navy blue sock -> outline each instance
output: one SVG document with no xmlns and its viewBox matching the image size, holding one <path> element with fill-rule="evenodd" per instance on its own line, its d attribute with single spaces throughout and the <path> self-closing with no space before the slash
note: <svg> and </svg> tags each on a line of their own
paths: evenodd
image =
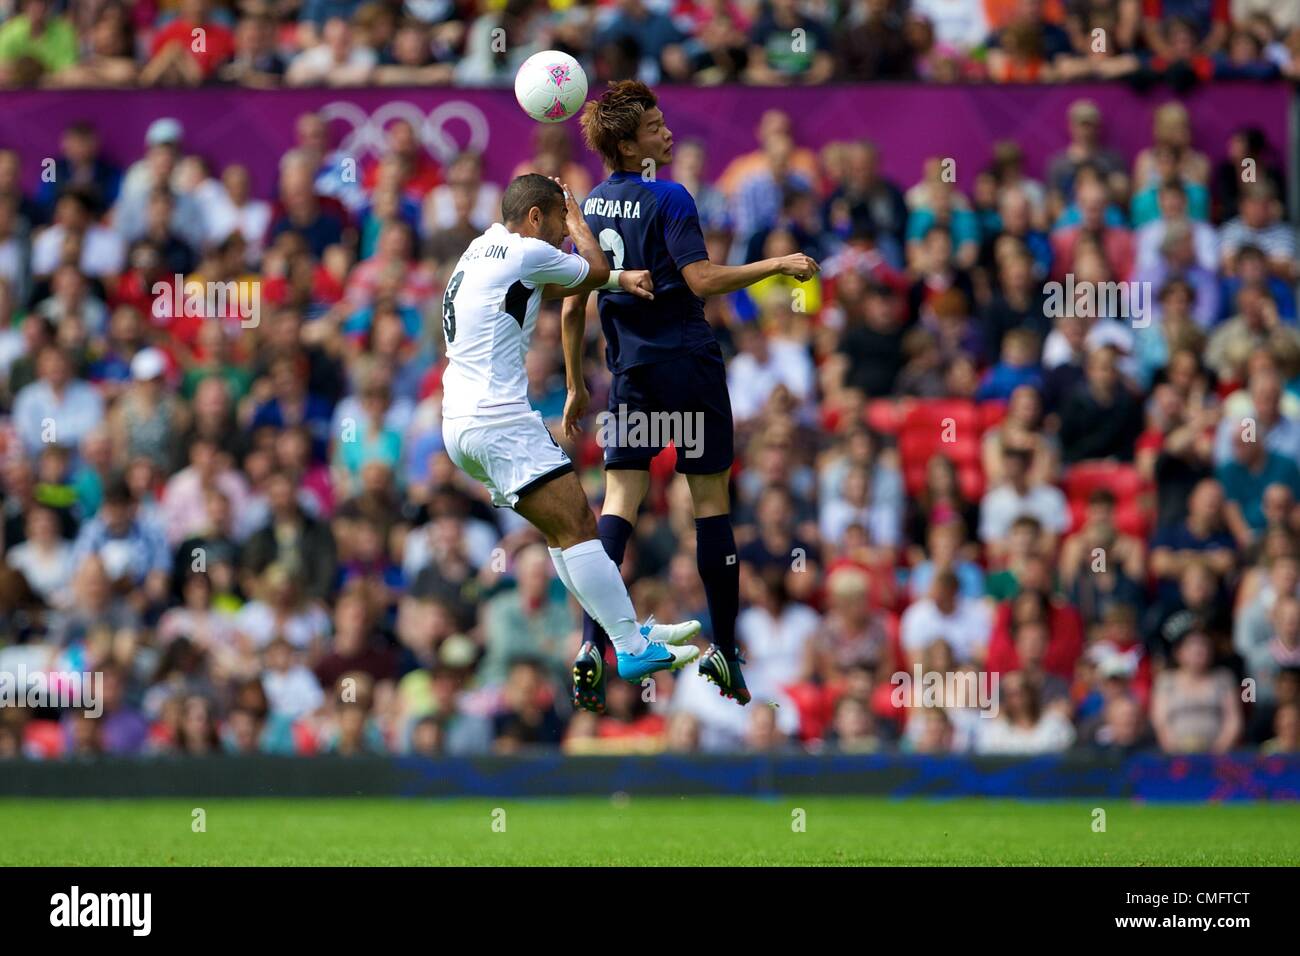
<svg viewBox="0 0 1300 956">
<path fill-rule="evenodd" d="M 615 515 L 601 515 L 597 522 L 598 534 L 606 553 L 616 565 L 620 567 L 624 559 L 627 544 L 633 533 L 633 526 L 622 517 Z M 584 641 L 593 643 L 603 658 L 610 644 L 608 636 L 600 626 L 588 615 L 584 613 Z"/>
<path fill-rule="evenodd" d="M 713 631 L 713 641 L 730 658 L 736 655 L 735 624 L 739 608 L 739 565 L 730 514 L 723 514 L 709 517 L 696 519 L 697 541 L 697 565 L 705 590 Z"/>
</svg>

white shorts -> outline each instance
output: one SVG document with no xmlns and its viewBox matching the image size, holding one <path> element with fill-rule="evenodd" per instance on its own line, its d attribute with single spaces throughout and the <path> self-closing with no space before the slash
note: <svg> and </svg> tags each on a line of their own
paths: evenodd
<svg viewBox="0 0 1300 956">
<path fill-rule="evenodd" d="M 444 419 L 442 427 L 446 450 L 453 463 L 489 489 L 494 506 L 513 508 L 524 494 L 549 481 L 573 470 L 572 463 L 550 434 L 540 413 L 534 412 L 500 417 L 463 417 Z"/>
</svg>

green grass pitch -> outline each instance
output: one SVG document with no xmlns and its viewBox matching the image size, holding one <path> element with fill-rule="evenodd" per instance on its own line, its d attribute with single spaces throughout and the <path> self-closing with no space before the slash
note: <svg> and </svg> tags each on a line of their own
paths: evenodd
<svg viewBox="0 0 1300 956">
<path fill-rule="evenodd" d="M 717 797 L 653 798 L 525 800 L 254 799 L 62 800 L 0 799 L 0 865 L 268 865 L 1034 865 L 1295 865 L 1300 862 L 1300 804 L 1163 805 L 1117 801 L 1023 802 L 1003 800 L 903 800 L 825 797 L 756 799 Z M 1105 832 L 1094 832 L 1094 807 L 1105 810 Z M 206 832 L 194 832 L 195 808 L 203 809 Z"/>
</svg>

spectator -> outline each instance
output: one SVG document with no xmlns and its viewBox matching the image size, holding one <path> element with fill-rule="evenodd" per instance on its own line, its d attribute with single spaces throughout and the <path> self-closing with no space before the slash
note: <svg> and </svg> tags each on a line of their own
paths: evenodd
<svg viewBox="0 0 1300 956">
<path fill-rule="evenodd" d="M 1242 719 L 1237 688 L 1228 671 L 1213 668 L 1212 643 L 1194 620 L 1177 639 L 1175 646 L 1176 668 L 1162 673 L 1156 680 L 1152 702 L 1152 720 L 1161 749 L 1168 753 L 1227 752 L 1235 745 L 1242 731 Z"/>
<path fill-rule="evenodd" d="M 538 547 L 527 547 L 515 559 L 515 587 L 496 596 L 484 611 L 485 656 L 479 673 L 483 682 L 489 685 L 508 683 L 517 667 L 511 663 L 522 654 L 535 658 L 531 666 L 537 673 L 536 677 L 560 686 L 569 673 L 574 648 L 569 643 L 574 625 L 567 601 L 557 599 L 551 587 L 551 567 L 549 557 Z"/>
<path fill-rule="evenodd" d="M 932 23 L 937 43 L 951 46 L 964 51 L 982 46 L 990 31 L 984 4 L 979 0 L 918 0 L 912 7 L 912 12 Z"/>
<path fill-rule="evenodd" d="M 896 6 L 891 0 L 858 0 L 852 7 L 847 28 L 837 34 L 835 45 L 835 59 L 838 79 L 853 81 L 868 81 L 886 79 L 908 79 L 913 71 L 912 52 L 903 34 L 903 23 Z"/>
<path fill-rule="evenodd" d="M 150 50 L 151 58 L 140 74 L 140 82 L 146 85 L 170 85 L 197 86 L 214 75 L 219 68 L 235 55 L 235 37 L 225 26 L 209 18 L 208 0 L 181 0 L 179 15 L 154 34 Z"/>
<path fill-rule="evenodd" d="M 275 22 L 269 15 L 258 12 L 241 17 L 236 25 L 233 37 L 233 52 L 229 60 L 217 69 L 216 76 L 220 81 L 257 89 L 271 89 L 280 86 L 287 69 L 287 63 L 276 47 Z"/>
<path fill-rule="evenodd" d="M 285 655 L 270 646 L 277 641 L 285 641 L 293 650 L 318 655 L 329 632 L 330 622 L 328 615 L 318 606 L 308 602 L 289 567 L 279 563 L 270 563 L 258 580 L 250 582 L 245 589 L 253 598 L 237 612 L 234 623 L 238 634 L 257 651 L 272 658 L 263 662 L 263 668 L 270 666 L 285 672 L 296 666 L 291 655 Z"/>
<path fill-rule="evenodd" d="M 1128 462 L 1133 460 L 1137 437 L 1141 429 L 1141 414 L 1136 401 L 1118 374 L 1116 351 L 1108 346 L 1090 352 L 1087 360 L 1085 384 L 1074 391 L 1061 410 L 1061 440 L 1063 460 L 1069 465 L 1084 460 L 1109 459 Z"/>
<path fill-rule="evenodd" d="M 961 597 L 958 578 L 952 571 L 941 571 L 934 577 L 929 596 L 913 604 L 904 612 L 900 624 L 900 640 L 903 650 L 914 657 L 935 641 L 942 640 L 951 645 L 957 663 L 981 664 L 986 653 L 991 624 L 987 609 L 980 601 Z"/>
<path fill-rule="evenodd" d="M 335 15 L 324 22 L 319 43 L 303 51 L 291 61 L 285 75 L 285 82 L 291 86 L 324 85 L 346 86 L 359 85 L 367 81 L 377 64 L 378 59 L 374 50 L 358 43 L 354 27 L 346 20 Z"/>
<path fill-rule="evenodd" d="M 76 567 L 71 544 L 62 537 L 58 513 L 49 508 L 37 506 L 30 509 L 26 518 L 25 540 L 10 547 L 6 555 L 6 563 L 21 574 L 27 583 L 47 606 L 52 608 L 66 606 L 71 597 L 68 591 Z"/>
<path fill-rule="evenodd" d="M 77 58 L 77 39 L 75 29 L 67 18 L 55 15 L 49 0 L 24 0 L 18 6 L 21 11 L 10 18 L 0 29 L 0 86 L 17 85 L 35 85 L 43 74 L 55 73 L 75 65 Z"/>
<path fill-rule="evenodd" d="M 828 604 L 827 613 L 816 633 L 807 641 L 803 679 L 822 686 L 835 686 L 852 668 L 864 666 L 873 671 L 891 665 L 888 638 L 880 616 L 869 611 L 868 604 L 869 576 L 861 570 L 846 566 L 831 572 L 827 578 Z"/>
<path fill-rule="evenodd" d="M 689 75 L 689 65 L 681 46 L 684 37 L 671 18 L 663 13 L 649 8 L 640 0 L 621 0 L 595 37 L 594 41 L 597 51 L 626 43 L 638 52 L 633 58 L 635 67 L 631 75 L 651 84 L 663 79 L 680 80 Z"/>
<path fill-rule="evenodd" d="M 1273 186 L 1266 182 L 1257 182 L 1242 188 L 1239 214 L 1220 227 L 1219 246 L 1223 269 L 1231 276 L 1237 269 L 1236 258 L 1243 247 L 1252 246 L 1262 250 L 1267 258 L 1270 272 L 1288 282 L 1294 278 L 1295 237 L 1292 229 L 1282 222 Z"/>
<path fill-rule="evenodd" d="M 1271 451 L 1250 432 L 1244 429 L 1235 440 L 1233 459 L 1216 469 L 1216 477 L 1223 486 L 1226 498 L 1224 513 L 1227 524 L 1239 547 L 1248 547 L 1265 525 L 1264 499 L 1271 486 L 1281 486 L 1294 502 L 1300 494 L 1300 471 L 1294 462 Z"/>
<path fill-rule="evenodd" d="M 67 126 L 61 137 L 62 155 L 56 158 L 51 181 L 42 183 L 37 195 L 38 200 L 52 215 L 59 196 L 69 189 L 78 189 L 98 208 L 109 208 L 116 199 L 121 185 L 122 171 L 103 158 L 98 132 L 89 122 L 80 121 Z"/>
<path fill-rule="evenodd" d="M 1048 186 L 1068 200 L 1074 196 L 1075 178 L 1080 168 L 1086 164 L 1095 168 L 1107 180 L 1123 172 L 1124 167 L 1118 154 L 1101 144 L 1101 112 L 1092 100 L 1077 100 L 1069 107 L 1069 125 L 1070 145 L 1050 161 L 1047 176 Z"/>
<path fill-rule="evenodd" d="M 1188 497 L 1186 517 L 1176 525 L 1161 527 L 1152 538 L 1150 570 L 1165 597 L 1172 596 L 1184 571 L 1191 563 L 1206 562 L 1219 576 L 1226 576 L 1235 569 L 1237 562 L 1234 539 L 1224 522 L 1225 490 L 1216 480 L 1207 477 L 1196 484 Z"/>
<path fill-rule="evenodd" d="M 273 209 L 265 241 L 270 244 L 283 232 L 293 232 L 305 239 L 312 255 L 319 260 L 330 245 L 342 242 L 349 227 L 347 214 L 338 202 L 318 195 L 312 182 L 312 172 L 307 154 L 291 153 L 282 158 L 280 173 L 280 198 Z"/>
<path fill-rule="evenodd" d="M 1034 478 L 1031 473 L 1032 451 L 1024 446 L 1010 445 L 1002 448 L 1004 480 L 987 492 L 981 502 L 979 538 L 996 557 L 1006 553 L 1006 538 L 1017 518 L 1028 515 L 1038 521 L 1046 545 L 1053 548 L 1057 537 L 1068 528 L 1068 510 L 1064 496 L 1059 489 Z"/>
<path fill-rule="evenodd" d="M 1113 699 L 1106 704 L 1102 725 L 1097 728 L 1093 743 L 1098 750 L 1105 753 L 1131 754 L 1148 749 L 1154 741 L 1141 705 L 1130 697 L 1122 696 Z"/>
<path fill-rule="evenodd" d="M 262 681 L 271 713 L 291 719 L 308 716 L 322 706 L 325 701 L 324 694 L 314 675 L 300 662 L 295 661 L 294 645 L 287 638 L 278 636 L 271 639 L 262 652 L 264 667 Z"/>
<path fill-rule="evenodd" d="M 1075 741 L 1075 731 L 1068 718 L 1068 703 L 1059 701 L 1044 708 L 1038 690 L 1023 673 L 1015 672 L 1003 677 L 1001 692 L 1002 712 L 998 717 L 977 723 L 974 748 L 977 754 L 1007 754 L 1022 755 L 1060 752 L 1069 748 Z"/>
<path fill-rule="evenodd" d="M 293 477 L 283 472 L 270 475 L 266 483 L 266 493 L 269 516 L 266 525 L 252 535 L 246 543 L 243 560 L 245 590 L 249 590 L 273 563 L 301 581 L 304 593 L 309 597 L 323 599 L 334 585 L 336 545 L 329 527 L 306 514 L 297 502 Z"/>
<path fill-rule="evenodd" d="M 763 84 L 783 84 L 793 82 L 814 84 L 826 82 L 834 73 L 834 61 L 831 55 L 832 42 L 822 23 L 803 14 L 796 0 L 768 0 L 752 31 L 747 78 L 752 82 Z M 802 43 L 791 43 L 793 37 L 801 38 Z"/>
<path fill-rule="evenodd" d="M 93 388 L 84 381 L 73 377 L 72 363 L 62 349 L 52 343 L 43 347 L 37 358 L 37 379 L 20 390 L 15 397 L 12 414 L 15 431 L 27 452 L 34 456 L 49 442 L 76 449 L 84 437 L 103 420 L 103 403 Z"/>
<path fill-rule="evenodd" d="M 563 737 L 563 723 L 554 705 L 551 687 L 547 684 L 548 668 L 534 661 L 520 658 L 511 664 L 505 678 L 501 699 L 501 707 L 493 717 L 494 745 L 496 753 L 512 753 L 523 747 L 541 744 L 557 745 Z"/>
<path fill-rule="evenodd" d="M 158 528 L 138 515 L 139 503 L 123 481 L 119 481 L 106 488 L 99 514 L 82 527 L 75 543 L 72 556 L 73 564 L 79 568 L 92 556 L 98 558 L 111 587 L 119 593 L 126 594 L 133 605 L 142 612 L 148 605 L 162 603 L 170 592 L 171 558 L 164 539 Z"/>
<path fill-rule="evenodd" d="M 64 192 L 56 204 L 52 225 L 40 232 L 32 243 L 30 264 L 33 275 L 38 278 L 49 277 L 64 261 L 76 264 L 86 276 L 95 278 L 118 273 L 123 266 L 125 247 L 120 234 L 95 223 L 93 198 L 73 187 Z"/>
<path fill-rule="evenodd" d="M 477 230 L 482 231 L 499 217 L 500 187 L 483 179 L 482 157 L 475 153 L 466 152 L 461 154 L 447 166 L 446 182 L 435 187 L 426 198 L 423 211 L 423 223 L 426 233 L 431 234 L 437 230 L 450 228 L 456 225 L 455 201 L 459 194 L 464 194 L 470 211 L 468 221 Z M 675 171 L 680 174 L 683 149 L 679 145 L 675 162 Z"/>
</svg>

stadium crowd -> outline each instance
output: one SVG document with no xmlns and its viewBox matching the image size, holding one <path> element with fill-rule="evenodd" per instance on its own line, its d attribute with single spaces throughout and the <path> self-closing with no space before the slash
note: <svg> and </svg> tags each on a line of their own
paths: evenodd
<svg viewBox="0 0 1300 956">
<path fill-rule="evenodd" d="M 520 64 L 534 52 L 558 48 L 577 56 L 595 82 L 636 77 L 649 82 L 744 82 L 774 84 L 916 79 L 938 82 L 1049 82 L 1124 78 L 1140 84 L 1163 80 L 1181 87 L 1214 78 L 1300 77 L 1300 3 L 1295 0 L 641 0 L 246 0 L 230 4 L 197 0 L 0 0 L 0 86 L 84 87 L 242 85 L 254 88 L 324 85 L 509 84 Z"/>
<path fill-rule="evenodd" d="M 1226 144 L 1196 143 L 1177 101 L 1156 110 L 1150 146 L 1132 157 L 1110 151 L 1098 105 L 1080 98 L 1068 110 L 1069 145 L 1034 179 L 1014 142 L 1000 143 L 978 177 L 958 185 L 935 158 L 910 182 L 890 182 L 871 142 L 800 146 L 784 113 L 765 113 L 753 147 L 710 182 L 701 145 L 679 143 L 671 173 L 694 194 L 713 259 L 734 262 L 804 250 L 825 265 L 807 284 L 777 277 L 705 305 L 728 360 L 738 442 L 733 504 L 742 571 L 741 641 L 755 703 L 742 710 L 689 670 L 642 687 L 610 680 L 607 716 L 572 712 L 567 680 L 581 624 L 535 533 L 452 466 L 441 447 L 441 290 L 462 249 L 497 216 L 502 183 L 486 181 L 473 154 L 438 166 L 400 120 L 350 183 L 319 115 L 302 114 L 273 196 L 251 195 L 247 168 L 207 169 L 175 118 L 156 119 L 135 162 L 114 166 L 88 122 L 67 127 L 54 181 L 24 192 L 26 157 L 0 149 L 0 673 L 102 673 L 104 714 L 0 706 L 0 755 L 54 759 L 89 754 L 506 752 L 535 744 L 576 752 L 812 749 L 1006 753 L 1300 749 L 1300 370 L 1295 233 L 1284 217 L 1284 178 L 1259 132 L 1244 128 Z M 708 614 L 695 565 L 691 503 L 668 450 L 653 465 L 651 493 L 623 568 L 638 611 L 672 622 Z M 566 397 L 557 307 L 540 316 L 527 362 L 534 407 L 558 426 Z M 949 686 L 926 698 L 898 697 L 895 674 L 997 674 L 995 717 Z M 518 171 L 560 172 L 580 196 L 591 188 L 567 126 L 549 126 Z M 594 505 L 603 487 L 596 420 L 570 450 Z M 596 410 L 609 381 L 593 297 L 584 362 Z M 1053 303 L 1053 284 L 1125 292 Z M 189 288 L 230 290 L 219 302 L 179 294 Z"/>
</svg>

